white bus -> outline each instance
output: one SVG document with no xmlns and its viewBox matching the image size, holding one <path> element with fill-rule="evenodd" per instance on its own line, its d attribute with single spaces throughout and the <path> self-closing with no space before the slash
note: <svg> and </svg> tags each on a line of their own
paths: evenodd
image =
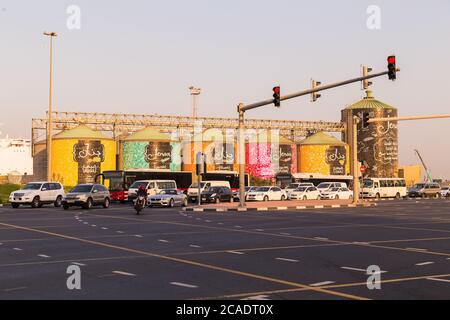
<svg viewBox="0 0 450 320">
<path fill-rule="evenodd" d="M 405 179 L 395 178 L 364 178 L 362 185 L 361 197 L 366 198 L 373 198 L 377 199 L 384 198 L 394 198 L 399 199 L 407 196 L 407 192 L 406 183 Z"/>
</svg>

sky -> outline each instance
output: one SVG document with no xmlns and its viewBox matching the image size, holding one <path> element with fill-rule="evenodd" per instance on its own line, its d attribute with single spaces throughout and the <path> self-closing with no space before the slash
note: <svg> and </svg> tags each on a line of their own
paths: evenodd
<svg viewBox="0 0 450 320">
<path fill-rule="evenodd" d="M 199 114 L 203 116 L 236 117 L 236 105 L 241 102 L 250 103 L 270 98 L 273 85 L 280 85 L 283 94 L 309 89 L 311 77 L 325 84 L 360 76 L 360 65 L 368 65 L 377 72 L 386 70 L 386 57 L 395 52 L 398 66 L 402 69 L 394 83 L 384 77 L 375 79 L 372 88 L 375 98 L 399 108 L 399 115 L 450 114 L 450 92 L 448 76 L 450 72 L 450 0 L 417 1 L 397 0 L 321 0 L 315 1 L 293 0 L 211 0 L 173 1 L 133 0 L 126 1 L 44 0 L 0 0 L 0 132 L 15 137 L 31 137 L 31 118 L 44 116 L 48 105 L 49 41 L 41 32 L 54 31 L 58 33 L 54 46 L 54 106 L 58 111 L 85 111 L 183 115 L 191 115 L 191 100 L 188 87 L 194 85 L 204 89 L 199 101 Z M 413 149 L 420 150 L 435 178 L 450 177 L 450 119 L 399 123 L 400 164 L 419 164 Z M 366 95 L 359 83 L 323 92 L 316 104 L 305 97 L 283 102 L 280 109 L 269 106 L 248 112 L 248 118 L 340 121 L 340 110 Z M 75 4 L 80 10 L 80 29 L 69 29 L 67 8 Z M 368 28 L 367 22 L 372 15 L 366 11 L 373 4 L 380 9 L 379 29 Z"/>
</svg>

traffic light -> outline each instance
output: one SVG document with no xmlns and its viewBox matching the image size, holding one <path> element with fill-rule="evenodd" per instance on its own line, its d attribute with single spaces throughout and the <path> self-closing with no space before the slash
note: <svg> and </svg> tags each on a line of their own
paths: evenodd
<svg viewBox="0 0 450 320">
<path fill-rule="evenodd" d="M 273 98 L 274 98 L 273 102 L 276 108 L 281 106 L 281 93 L 280 86 L 277 86 L 273 88 Z"/>
<path fill-rule="evenodd" d="M 317 99 L 321 97 L 321 94 L 316 93 L 318 92 L 315 92 L 311 93 L 311 102 L 313 102 L 317 101 Z M 311 84 L 312 90 L 314 90 L 321 85 L 321 82 L 313 80 L 311 80 Z"/>
<path fill-rule="evenodd" d="M 363 115 L 362 124 L 362 128 L 368 128 L 369 126 L 369 122 L 368 122 L 370 119 L 370 113 L 368 112 L 364 112 Z"/>
<path fill-rule="evenodd" d="M 387 58 L 388 63 L 388 71 L 389 71 L 388 75 L 390 80 L 395 81 L 396 79 L 396 56 L 394 55 L 392 55 Z"/>
<path fill-rule="evenodd" d="M 363 77 L 367 77 L 369 74 L 373 69 L 369 67 L 365 66 L 363 66 Z M 364 80 L 363 81 L 363 89 L 366 90 L 374 83 L 372 82 L 367 79 L 366 79 Z"/>
</svg>

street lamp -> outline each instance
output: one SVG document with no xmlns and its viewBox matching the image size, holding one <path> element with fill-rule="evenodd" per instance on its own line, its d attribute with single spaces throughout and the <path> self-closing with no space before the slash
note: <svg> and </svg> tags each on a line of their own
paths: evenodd
<svg viewBox="0 0 450 320">
<path fill-rule="evenodd" d="M 53 52 L 53 37 L 55 37 L 58 35 L 54 32 L 44 32 L 43 35 L 50 37 L 50 75 L 49 96 L 49 100 L 48 119 L 47 142 L 47 180 L 52 182 L 52 174 L 51 170 L 52 162 L 52 124 L 53 126 L 52 119 L 52 74 L 53 68 L 52 64 Z"/>
<path fill-rule="evenodd" d="M 193 98 L 193 106 L 192 104 L 193 112 L 193 116 L 195 119 L 198 115 L 197 100 L 197 99 L 200 94 L 202 89 L 200 88 L 195 88 L 194 86 L 190 86 L 192 87 L 189 87 L 190 93 Z"/>
</svg>

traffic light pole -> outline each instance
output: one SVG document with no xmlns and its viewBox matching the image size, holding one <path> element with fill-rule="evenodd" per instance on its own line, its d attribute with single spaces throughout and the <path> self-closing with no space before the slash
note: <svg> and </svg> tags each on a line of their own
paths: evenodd
<svg viewBox="0 0 450 320">
<path fill-rule="evenodd" d="M 274 104 L 274 99 L 269 99 L 248 105 L 240 103 L 237 108 L 239 115 L 239 174 L 240 188 L 239 192 L 240 196 L 240 207 L 245 207 L 245 157 L 245 138 L 244 134 L 245 126 L 245 121 L 244 117 L 246 111 L 258 108 L 264 106 Z M 280 101 L 283 101 L 315 93 L 358 82 L 387 75 L 389 75 L 390 71 L 386 71 L 374 74 L 343 81 L 327 85 L 318 86 L 318 87 L 298 92 L 280 97 Z M 395 71 L 400 72 L 399 67 Z M 357 196 L 359 199 L 359 194 Z"/>
<path fill-rule="evenodd" d="M 354 116 L 352 119 L 352 128 L 351 132 L 352 134 L 352 138 L 350 139 L 352 143 L 352 162 L 353 184 L 353 204 L 357 204 L 359 203 L 360 193 L 360 185 L 359 176 L 357 150 L 357 126 L 359 122 L 360 121 L 358 117 Z"/>
</svg>

